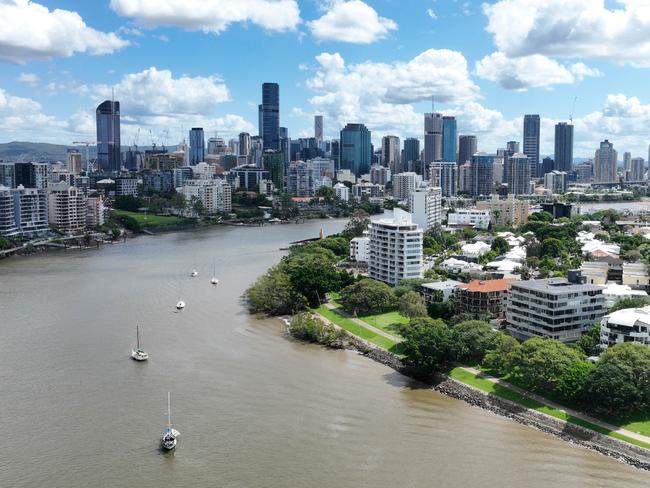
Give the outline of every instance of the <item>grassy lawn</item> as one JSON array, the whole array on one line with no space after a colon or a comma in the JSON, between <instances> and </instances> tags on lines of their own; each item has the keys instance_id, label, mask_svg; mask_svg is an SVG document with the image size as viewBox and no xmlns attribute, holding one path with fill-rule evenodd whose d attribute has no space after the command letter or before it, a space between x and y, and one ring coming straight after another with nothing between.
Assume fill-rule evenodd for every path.
<instances>
[{"instance_id":1,"label":"grassy lawn","mask_svg":"<svg viewBox=\"0 0 650 488\"><path fill-rule=\"evenodd\" d=\"M400 314L399 311L392 311L381 314L377 314L360 316L359 318L363 321L390 334L399 336L399 330L400 326L409 323L409 319Z\"/></svg>"},{"instance_id":2,"label":"grassy lawn","mask_svg":"<svg viewBox=\"0 0 650 488\"><path fill-rule=\"evenodd\" d=\"M611 419L607 421L628 430L639 433L646 436L650 436L650 421L647 417L643 418L639 416L631 419Z\"/></svg>"},{"instance_id":3,"label":"grassy lawn","mask_svg":"<svg viewBox=\"0 0 650 488\"><path fill-rule=\"evenodd\" d=\"M174 216L163 216L133 212L116 209L112 212L117 216L123 216L121 215L129 216L135 219L143 228L176 225L183 225L189 223L188 219L184 219Z\"/></svg>"},{"instance_id":4,"label":"grassy lawn","mask_svg":"<svg viewBox=\"0 0 650 488\"><path fill-rule=\"evenodd\" d=\"M334 323L352 334L368 341L382 348L396 352L397 343L374 332L364 327L350 319L333 310L328 309L324 304L314 310Z\"/></svg>"},{"instance_id":5,"label":"grassy lawn","mask_svg":"<svg viewBox=\"0 0 650 488\"><path fill-rule=\"evenodd\" d=\"M578 418L572 416L559 410L546 406L535 400L522 395L501 385L496 384L486 379L461 369L462 368L454 368L449 373L450 377L463 383L499 397L506 399L521 405L538 411L567 422L575 424L638 446L650 449L650 444L645 443L614 432ZM636 430L626 425L622 425L625 429ZM647 422L641 422L641 424L647 424Z\"/></svg>"}]
</instances>

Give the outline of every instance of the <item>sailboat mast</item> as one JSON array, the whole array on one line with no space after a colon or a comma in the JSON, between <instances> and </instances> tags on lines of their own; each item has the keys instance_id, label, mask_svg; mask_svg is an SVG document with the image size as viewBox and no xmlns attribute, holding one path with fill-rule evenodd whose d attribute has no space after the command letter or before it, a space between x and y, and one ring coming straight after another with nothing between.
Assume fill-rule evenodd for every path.
<instances>
[{"instance_id":1,"label":"sailboat mast","mask_svg":"<svg viewBox=\"0 0 650 488\"><path fill-rule=\"evenodd\" d=\"M168 392L168 426L171 430L171 417L170 400L170 392Z\"/></svg>"},{"instance_id":2,"label":"sailboat mast","mask_svg":"<svg viewBox=\"0 0 650 488\"><path fill-rule=\"evenodd\" d=\"M140 350L140 346L139 331L139 326L136 326L136 330L137 346L137 350Z\"/></svg>"}]
</instances>

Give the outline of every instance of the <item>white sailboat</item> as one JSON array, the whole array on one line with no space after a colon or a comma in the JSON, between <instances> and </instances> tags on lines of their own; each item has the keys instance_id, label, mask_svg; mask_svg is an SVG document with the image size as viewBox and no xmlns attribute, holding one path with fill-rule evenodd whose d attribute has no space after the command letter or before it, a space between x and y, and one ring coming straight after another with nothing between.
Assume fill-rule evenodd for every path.
<instances>
[{"instance_id":1,"label":"white sailboat","mask_svg":"<svg viewBox=\"0 0 650 488\"><path fill-rule=\"evenodd\" d=\"M135 361L145 361L149 359L148 353L143 350L140 345L139 326L136 326L136 338L137 342L136 349L133 349L131 356Z\"/></svg>"},{"instance_id":2,"label":"white sailboat","mask_svg":"<svg viewBox=\"0 0 650 488\"><path fill-rule=\"evenodd\" d=\"M211 284L216 285L220 282L216 276L216 263L213 262L213 275L211 279Z\"/></svg>"},{"instance_id":3,"label":"white sailboat","mask_svg":"<svg viewBox=\"0 0 650 488\"><path fill-rule=\"evenodd\" d=\"M177 310L181 310L185 308L186 305L184 301L182 300L181 300L177 302L176 307Z\"/></svg>"},{"instance_id":4,"label":"white sailboat","mask_svg":"<svg viewBox=\"0 0 650 488\"><path fill-rule=\"evenodd\" d=\"M180 311L180 310L184 309L186 305L184 301L181 299L177 302L176 307L176 309ZM180 296L182 296L182 283L181 278L179 278L178 285L178 291Z\"/></svg>"},{"instance_id":5,"label":"white sailboat","mask_svg":"<svg viewBox=\"0 0 650 488\"><path fill-rule=\"evenodd\" d=\"M190 274L190 277L197 277L198 275L198 271L195 269L193 269Z\"/></svg>"},{"instance_id":6,"label":"white sailboat","mask_svg":"<svg viewBox=\"0 0 650 488\"><path fill-rule=\"evenodd\" d=\"M172 450L176 448L177 442L177 437L179 436L179 432L172 428L171 419L170 394L168 391L168 422L167 426L164 431L161 440L161 445L164 450Z\"/></svg>"}]
</instances>

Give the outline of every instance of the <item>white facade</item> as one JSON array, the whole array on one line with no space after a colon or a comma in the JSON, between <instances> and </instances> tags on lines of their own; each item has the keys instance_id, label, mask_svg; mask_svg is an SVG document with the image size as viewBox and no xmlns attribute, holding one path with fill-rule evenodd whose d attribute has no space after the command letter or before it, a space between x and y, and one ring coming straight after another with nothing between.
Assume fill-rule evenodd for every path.
<instances>
[{"instance_id":1,"label":"white facade","mask_svg":"<svg viewBox=\"0 0 650 488\"><path fill-rule=\"evenodd\" d=\"M602 318L601 323L600 346L604 349L619 343L628 342L635 342L650 347L650 306L637 309L625 309L619 310Z\"/></svg>"},{"instance_id":2,"label":"white facade","mask_svg":"<svg viewBox=\"0 0 650 488\"><path fill-rule=\"evenodd\" d=\"M500 199L498 195L494 195L488 200L477 202L477 208L480 210L490 210L491 222L495 225L514 226L512 227L523 225L528 221L529 211L529 201L516 199L514 195L509 195L504 199Z\"/></svg>"},{"instance_id":3,"label":"white facade","mask_svg":"<svg viewBox=\"0 0 650 488\"><path fill-rule=\"evenodd\" d=\"M545 189L549 190L553 194L562 194L566 192L567 183L566 182L567 174L568 173L554 170L544 175L544 185Z\"/></svg>"},{"instance_id":4,"label":"white facade","mask_svg":"<svg viewBox=\"0 0 650 488\"><path fill-rule=\"evenodd\" d=\"M369 237L363 236L365 237L359 237L353 238L350 242L350 259L360 263L364 263L368 262L370 251L370 241Z\"/></svg>"},{"instance_id":5,"label":"white facade","mask_svg":"<svg viewBox=\"0 0 650 488\"><path fill-rule=\"evenodd\" d=\"M440 188L426 187L420 187L411 192L409 196L409 210L412 215L413 222L419 226L425 233L436 225L442 223L442 194Z\"/></svg>"},{"instance_id":6,"label":"white facade","mask_svg":"<svg viewBox=\"0 0 650 488\"><path fill-rule=\"evenodd\" d=\"M384 193L384 187L380 185L376 185L368 182L361 182L352 186L352 193L353 197L359 200L365 197L372 198L376 198L383 197Z\"/></svg>"},{"instance_id":7,"label":"white facade","mask_svg":"<svg viewBox=\"0 0 650 488\"><path fill-rule=\"evenodd\" d=\"M219 212L228 213L232 211L231 187L226 181L221 179L207 180L188 180L182 188L181 192L185 197L188 203L194 200L201 200L206 213L211 214Z\"/></svg>"},{"instance_id":8,"label":"white facade","mask_svg":"<svg viewBox=\"0 0 650 488\"><path fill-rule=\"evenodd\" d=\"M64 182L50 184L48 191L48 219L50 224L62 231L69 233L74 233L83 230L86 226L86 216L87 212L86 203L86 197L82 191Z\"/></svg>"},{"instance_id":9,"label":"white facade","mask_svg":"<svg viewBox=\"0 0 650 488\"><path fill-rule=\"evenodd\" d=\"M356 176L348 169L342 169L336 171L336 180L339 182L349 182L353 184L355 184L357 180Z\"/></svg>"},{"instance_id":10,"label":"white facade","mask_svg":"<svg viewBox=\"0 0 650 488\"><path fill-rule=\"evenodd\" d=\"M86 221L86 225L89 227L99 227L105 223L105 218L106 208L104 204L104 199L100 196L96 196L92 197L88 197L86 201L87 206Z\"/></svg>"},{"instance_id":11,"label":"white facade","mask_svg":"<svg viewBox=\"0 0 650 488\"><path fill-rule=\"evenodd\" d=\"M633 288L644 288L648 286L650 279L648 276L646 265L642 262L636 263L624 263L622 267L623 274L622 277L622 281L623 285L627 285Z\"/></svg>"},{"instance_id":12,"label":"white facade","mask_svg":"<svg viewBox=\"0 0 650 488\"><path fill-rule=\"evenodd\" d=\"M408 200L410 193L414 191L419 186L418 175L413 172L406 172L393 175L392 179L393 189L393 195L396 200L400 201L404 201Z\"/></svg>"},{"instance_id":13,"label":"white facade","mask_svg":"<svg viewBox=\"0 0 650 488\"><path fill-rule=\"evenodd\" d=\"M617 283L610 282L605 285L603 291L603 295L605 298L605 304L608 309L612 307L617 302L624 299L639 298L647 298L648 294L642 290L633 290L629 285L621 285Z\"/></svg>"},{"instance_id":14,"label":"white facade","mask_svg":"<svg viewBox=\"0 0 650 488\"><path fill-rule=\"evenodd\" d=\"M342 201L347 202L349 201L349 188L345 185L341 183L336 183L333 188L335 195L338 198Z\"/></svg>"},{"instance_id":15,"label":"white facade","mask_svg":"<svg viewBox=\"0 0 650 488\"><path fill-rule=\"evenodd\" d=\"M423 232L417 225L413 223L410 214L399 209L394 209L393 220L380 220L371 224L369 230L370 251L369 256L369 277L394 285L404 279L423 278Z\"/></svg>"},{"instance_id":16,"label":"white facade","mask_svg":"<svg viewBox=\"0 0 650 488\"><path fill-rule=\"evenodd\" d=\"M453 213L449 213L447 216L449 226L470 226L476 229L480 229L484 230L489 228L490 222L490 210L464 209L458 209Z\"/></svg>"}]
</instances>

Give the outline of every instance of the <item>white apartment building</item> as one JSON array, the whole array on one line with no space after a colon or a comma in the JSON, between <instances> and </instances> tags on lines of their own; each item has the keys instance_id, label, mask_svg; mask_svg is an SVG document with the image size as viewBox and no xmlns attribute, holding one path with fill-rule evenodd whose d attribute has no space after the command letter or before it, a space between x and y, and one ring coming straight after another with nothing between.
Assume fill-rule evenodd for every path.
<instances>
[{"instance_id":1,"label":"white apartment building","mask_svg":"<svg viewBox=\"0 0 650 488\"><path fill-rule=\"evenodd\" d=\"M383 197L384 193L384 187L380 185L376 185L368 182L360 182L360 183L352 185L352 195L355 199L359 200L365 197L372 198L376 198Z\"/></svg>"},{"instance_id":2,"label":"white apartment building","mask_svg":"<svg viewBox=\"0 0 650 488\"><path fill-rule=\"evenodd\" d=\"M436 225L442 223L442 193L440 188L428 187L420 187L411 192L409 196L409 212L411 213L413 222L419 226L425 233Z\"/></svg>"},{"instance_id":3,"label":"white apartment building","mask_svg":"<svg viewBox=\"0 0 650 488\"><path fill-rule=\"evenodd\" d=\"M393 197L398 201L407 201L411 192L413 192L419 185L421 178L414 172L406 172L393 175L392 179L393 189Z\"/></svg>"},{"instance_id":4,"label":"white apartment building","mask_svg":"<svg viewBox=\"0 0 650 488\"><path fill-rule=\"evenodd\" d=\"M553 194L565 194L567 187L567 173L555 170L544 175L544 185L545 189L550 191Z\"/></svg>"},{"instance_id":5,"label":"white apartment building","mask_svg":"<svg viewBox=\"0 0 650 488\"><path fill-rule=\"evenodd\" d=\"M351 182L349 183L355 184L357 180L356 176L353 174L351 170L347 169L336 170L336 180L339 182Z\"/></svg>"},{"instance_id":6,"label":"white apartment building","mask_svg":"<svg viewBox=\"0 0 650 488\"><path fill-rule=\"evenodd\" d=\"M187 201L198 200L202 202L206 213L211 214L220 212L227 213L232 212L232 202L231 187L225 180L219 179L212 179L208 180L204 179L198 180L194 179L192 180L187 180L181 190Z\"/></svg>"},{"instance_id":7,"label":"white apartment building","mask_svg":"<svg viewBox=\"0 0 650 488\"><path fill-rule=\"evenodd\" d=\"M391 172L390 168L384 166L378 165L373 165L370 169L369 179L371 183L386 186L391 179Z\"/></svg>"},{"instance_id":8,"label":"white apartment building","mask_svg":"<svg viewBox=\"0 0 650 488\"><path fill-rule=\"evenodd\" d=\"M650 347L650 306L636 309L622 309L603 317L601 321L600 332L600 342L601 348L605 349L616 344L627 342L635 342Z\"/></svg>"},{"instance_id":9,"label":"white apartment building","mask_svg":"<svg viewBox=\"0 0 650 488\"><path fill-rule=\"evenodd\" d=\"M507 328L514 337L523 340L536 336L547 337L564 342L574 342L595 323L599 321L606 313L605 302L601 286L570 282L563 278L545 279L513 282L508 294L506 309Z\"/></svg>"},{"instance_id":10,"label":"white apartment building","mask_svg":"<svg viewBox=\"0 0 650 488\"><path fill-rule=\"evenodd\" d=\"M59 229L67 233L73 233L81 231L86 228L87 208L86 202L87 198L83 192L75 187L71 186L64 182L52 183L48 188L48 216L50 225Z\"/></svg>"},{"instance_id":11,"label":"white apartment building","mask_svg":"<svg viewBox=\"0 0 650 488\"><path fill-rule=\"evenodd\" d=\"M500 199L498 195L492 195L491 200L479 201L476 206L480 210L489 210L492 224L513 227L519 226L524 224L528 221L529 209L529 205L528 201L516 199L514 195L510 195L504 199Z\"/></svg>"},{"instance_id":12,"label":"white apartment building","mask_svg":"<svg viewBox=\"0 0 650 488\"><path fill-rule=\"evenodd\" d=\"M333 188L335 196L341 200L341 201L348 202L349 200L349 188L345 185L342 183L338 183L333 186Z\"/></svg>"},{"instance_id":13,"label":"white apartment building","mask_svg":"<svg viewBox=\"0 0 650 488\"><path fill-rule=\"evenodd\" d=\"M365 235L362 237L358 237L351 239L350 244L350 259L362 263L367 263L369 258L370 248L370 239Z\"/></svg>"},{"instance_id":14,"label":"white apartment building","mask_svg":"<svg viewBox=\"0 0 650 488\"><path fill-rule=\"evenodd\" d=\"M86 225L89 227L97 227L102 226L105 222L106 207L105 206L103 197L99 196L95 196L91 197L88 197L86 201L87 208L86 219Z\"/></svg>"},{"instance_id":15,"label":"white apartment building","mask_svg":"<svg viewBox=\"0 0 650 488\"><path fill-rule=\"evenodd\" d=\"M423 234L422 229L412 222L411 215L403 210L395 208L391 221L387 219L371 223L368 236L370 249L369 256L369 276L374 279L394 285L404 279L423 278Z\"/></svg>"},{"instance_id":16,"label":"white apartment building","mask_svg":"<svg viewBox=\"0 0 650 488\"><path fill-rule=\"evenodd\" d=\"M457 226L470 226L476 229L484 230L489 228L490 222L490 210L466 209L456 209L454 212L447 215L448 222L448 226L452 227Z\"/></svg>"}]
</instances>

